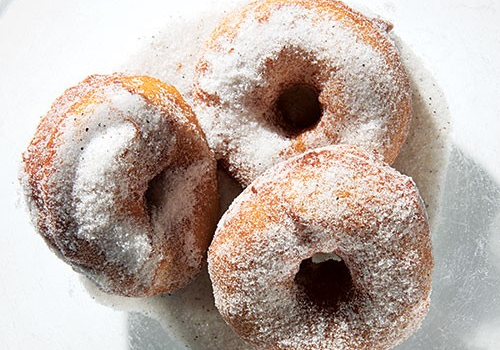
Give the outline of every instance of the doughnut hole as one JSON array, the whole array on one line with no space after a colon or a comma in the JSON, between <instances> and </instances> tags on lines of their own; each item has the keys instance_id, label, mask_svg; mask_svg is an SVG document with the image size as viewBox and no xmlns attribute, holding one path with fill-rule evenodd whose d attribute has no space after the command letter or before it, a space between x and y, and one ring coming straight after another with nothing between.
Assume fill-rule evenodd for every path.
<instances>
[{"instance_id":1,"label":"doughnut hole","mask_svg":"<svg viewBox=\"0 0 500 350\"><path fill-rule=\"evenodd\" d=\"M144 195L144 199L146 210L151 220L152 218L152 213L156 211L161 210L165 201L165 194L167 190L166 186L165 177L166 176L165 171L167 170L164 170L157 175L148 183L148 187Z\"/></svg>"},{"instance_id":2,"label":"doughnut hole","mask_svg":"<svg viewBox=\"0 0 500 350\"><path fill-rule=\"evenodd\" d=\"M340 303L348 300L352 294L353 290L353 281L349 270L345 263L334 254L334 258L324 259L315 259L315 256L302 261L298 272L295 277L295 282L301 292L303 298L307 301L322 308L337 308Z\"/></svg>"},{"instance_id":3,"label":"doughnut hole","mask_svg":"<svg viewBox=\"0 0 500 350\"><path fill-rule=\"evenodd\" d=\"M319 120L322 114L322 107L319 101L319 92L313 87L306 84L294 84L283 91L278 98L275 106L276 114L276 118L275 123L288 134L298 134L307 129L315 125Z\"/></svg>"},{"instance_id":4,"label":"doughnut hole","mask_svg":"<svg viewBox=\"0 0 500 350\"><path fill-rule=\"evenodd\" d=\"M263 115L264 120L281 135L292 138L313 127L319 122L323 113L323 107L320 101L320 95L323 88L323 82L328 79L329 70L325 68L325 63L317 59L317 53L308 51L300 47L290 46L282 49L277 55L265 60L262 76L265 83L256 85L250 94L248 106L258 106L252 112L255 116Z\"/></svg>"}]
</instances>

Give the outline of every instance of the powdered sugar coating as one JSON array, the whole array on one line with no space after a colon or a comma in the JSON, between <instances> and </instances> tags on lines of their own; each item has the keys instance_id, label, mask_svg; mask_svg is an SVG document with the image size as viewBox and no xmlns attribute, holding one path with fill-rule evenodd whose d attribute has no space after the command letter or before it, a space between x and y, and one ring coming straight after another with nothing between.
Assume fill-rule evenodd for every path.
<instances>
[{"instance_id":1,"label":"powdered sugar coating","mask_svg":"<svg viewBox=\"0 0 500 350\"><path fill-rule=\"evenodd\" d=\"M34 138L24 156L24 184L27 200L38 231L61 258L89 277L104 291L130 296L149 295L176 289L186 284L200 271L216 220L218 204L215 161L192 112L175 89L155 79L142 76L132 77L115 74L107 76L92 76L64 94L41 121Z\"/></svg>"},{"instance_id":2,"label":"powdered sugar coating","mask_svg":"<svg viewBox=\"0 0 500 350\"><path fill-rule=\"evenodd\" d=\"M237 180L247 186L257 175L278 162L309 149L340 143L359 145L367 149L376 149L390 164L394 161L407 134L411 116L411 95L409 81L396 49L379 21L373 21L352 10L340 2L317 0L312 1L292 0L263 0L254 2L231 14L215 29L198 64L194 97L194 107L211 146ZM322 106L322 117L315 126L291 137L275 124L276 102L283 91L294 84L306 84L319 92L319 101Z\"/></svg>"},{"instance_id":3,"label":"powdered sugar coating","mask_svg":"<svg viewBox=\"0 0 500 350\"><path fill-rule=\"evenodd\" d=\"M275 166L257 179L235 200L220 222L209 250L209 271L213 285L216 305L224 318L240 336L260 349L389 349L406 339L418 328L428 310L433 262L429 229L423 202L412 180L386 165L378 158L352 146L331 146L311 151ZM348 298L339 302L335 307L325 307L311 300L295 281L301 262L318 253L334 253L343 260L351 275L353 285Z\"/></svg>"}]
</instances>

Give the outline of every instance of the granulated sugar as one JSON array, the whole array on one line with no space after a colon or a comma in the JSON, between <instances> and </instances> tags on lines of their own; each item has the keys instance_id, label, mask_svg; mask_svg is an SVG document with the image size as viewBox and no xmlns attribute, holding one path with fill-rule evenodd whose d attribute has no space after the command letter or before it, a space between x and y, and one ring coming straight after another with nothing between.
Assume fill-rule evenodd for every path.
<instances>
[{"instance_id":1,"label":"granulated sugar","mask_svg":"<svg viewBox=\"0 0 500 350\"><path fill-rule=\"evenodd\" d=\"M209 252L208 262L217 307L228 321L248 339L263 349L270 349L272 344L281 344L280 349L360 349L364 348L387 349L405 339L417 329L428 309L432 266L430 236L424 206L412 181L375 157L353 146L335 145L310 151L281 163L267 171L251 184L233 203L220 222ZM303 293L295 279L301 262L320 252L336 252L348 266L356 290L333 308L319 306Z\"/></svg>"},{"instance_id":2,"label":"granulated sugar","mask_svg":"<svg viewBox=\"0 0 500 350\"><path fill-rule=\"evenodd\" d=\"M393 166L401 172L412 177L416 184L426 204L432 232L437 226L439 216L441 196L444 189L444 177L446 173L450 148L450 141L451 123L447 101L437 82L430 73L422 64L416 54L411 51L398 36L394 36L395 43L400 51L411 81L413 97L413 119L407 139L398 156Z\"/></svg>"},{"instance_id":3,"label":"granulated sugar","mask_svg":"<svg viewBox=\"0 0 500 350\"><path fill-rule=\"evenodd\" d=\"M22 179L31 213L35 217L38 231L59 256L76 270L90 278L104 291L132 296L153 295L149 290L161 284L159 292L172 290L191 281L203 266L205 253L213 228L210 223L197 223L198 216L193 214L200 210L217 216L216 164L198 126L189 119L191 111L186 108L177 93L162 85L156 90L151 91L162 105L154 104L141 86L157 81L146 77L132 77L128 81L139 85L134 92L127 89L125 76L116 74L108 76L94 75L69 90L55 102L40 124L28 149L23 155ZM167 259L169 264L168 272L173 274L170 278L157 280ZM194 156L192 160L182 158L183 151ZM204 197L200 196L200 189L204 189ZM207 238L200 242L199 235ZM172 273L178 269L185 273Z\"/></svg>"},{"instance_id":4,"label":"granulated sugar","mask_svg":"<svg viewBox=\"0 0 500 350\"><path fill-rule=\"evenodd\" d=\"M352 144L376 150L390 163L394 160L406 134L410 118L410 103L409 84L395 49L391 44L386 33L381 32L367 19L335 2L329 8L323 8L320 1L309 7L299 2L284 3L269 10L269 15L262 19L260 1L231 15L216 31L218 35L212 36L200 59L195 82L193 106L206 133L209 144L239 182L246 185L271 166L303 151L332 144ZM311 128L291 137L278 123L280 112L276 104L284 90L299 84L309 86L317 95L322 107L321 121ZM359 34L356 26L348 25L354 20L364 27L363 35Z\"/></svg>"},{"instance_id":5,"label":"granulated sugar","mask_svg":"<svg viewBox=\"0 0 500 350\"><path fill-rule=\"evenodd\" d=\"M450 146L448 136L451 130L449 111L446 100L437 82L422 64L417 56L393 33L391 36L399 50L411 82L413 97L413 118L408 137L400 152L399 156L393 166L403 173L413 177L426 203L431 226L435 226L442 188L442 183L446 168ZM151 75L176 86L187 101L192 103L192 83L194 79L195 67L205 40L223 13L210 13L196 20L179 18L171 19L168 27L146 43L141 51L137 53L123 69L131 73Z\"/></svg>"},{"instance_id":6,"label":"granulated sugar","mask_svg":"<svg viewBox=\"0 0 500 350\"><path fill-rule=\"evenodd\" d=\"M450 130L448 108L442 93L431 75L422 65L418 58L398 38L394 37L411 80L413 93L413 119L408 138L394 166L403 173L413 177L427 206L427 210L431 223L431 230L436 227L439 220L440 201L449 148L448 134ZM99 301L123 310L140 312L157 320L168 335L177 341L180 347L200 350L231 349L247 349L251 348L235 336L219 315L214 305L211 284L205 271L200 277L186 288L170 295L164 295L146 299L127 299L103 296L98 293L93 293ZM146 43L141 51L137 53L123 69L129 73L145 74L154 76L176 86L186 99L191 103L192 97L191 85L194 77L194 68L200 55L203 43L213 27L224 13L215 11L197 19L173 18L169 19L165 29L153 38L145 39ZM237 195L239 188L225 175L220 184L225 208L233 196ZM140 323L133 326L141 328Z\"/></svg>"}]
</instances>

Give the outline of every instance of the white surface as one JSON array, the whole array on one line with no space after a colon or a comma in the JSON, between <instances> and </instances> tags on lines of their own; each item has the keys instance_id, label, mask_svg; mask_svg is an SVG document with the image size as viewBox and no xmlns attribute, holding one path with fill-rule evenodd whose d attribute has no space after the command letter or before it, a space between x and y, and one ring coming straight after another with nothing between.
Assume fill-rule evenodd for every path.
<instances>
[{"instance_id":1,"label":"white surface","mask_svg":"<svg viewBox=\"0 0 500 350\"><path fill-rule=\"evenodd\" d=\"M128 345L126 314L95 303L83 289L77 276L51 253L29 225L27 216L18 204L17 183L17 168L21 153L28 144L40 116L46 112L56 97L89 74L115 71L145 41L140 38L151 36L167 25L172 12L201 13L210 6L210 1L184 0L174 4L159 0L137 1L15 0L5 5L0 1L0 66L0 148L2 153L1 192L2 229L0 235L1 296L0 303L0 337L4 349L126 349ZM454 128L453 138L456 146L468 155L456 173L468 168L468 173L497 179L490 187L497 192L500 179L500 97L500 2L487 0L469 1L452 1L414 0L408 1L358 0L361 4L393 22L397 33L424 62L440 84L448 99ZM497 216L496 221L481 222L485 237L470 236L462 240L470 249L457 246L456 254L476 254L499 258L499 196L488 197L488 189L480 179L467 181L451 175L449 184L456 185L458 194L464 188L477 184L479 193L493 201L484 206L482 200L466 193L449 197L470 202L453 204L445 212L459 237L479 222L471 220L481 213L486 218ZM467 327L467 319L457 319L465 326L461 328L445 324L429 333L428 338L444 334L451 339L465 337L463 349L499 350L500 319L477 318ZM499 270L488 266L474 276L471 283L496 285L499 279ZM438 265L442 280L450 279L450 285L460 277L456 270L446 275L447 267ZM474 298L482 292L470 286L463 291L468 298ZM444 307L439 312L456 312L459 318L461 310ZM455 246L457 242L438 242L437 247ZM487 173L476 171L477 163L486 169ZM413 349L424 349L419 342Z\"/></svg>"}]
</instances>

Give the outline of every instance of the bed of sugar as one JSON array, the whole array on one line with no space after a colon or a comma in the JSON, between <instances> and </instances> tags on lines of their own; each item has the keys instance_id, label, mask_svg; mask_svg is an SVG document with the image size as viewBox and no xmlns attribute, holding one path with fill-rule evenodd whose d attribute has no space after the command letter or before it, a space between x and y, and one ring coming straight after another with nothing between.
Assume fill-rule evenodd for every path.
<instances>
[{"instance_id":1,"label":"bed of sugar","mask_svg":"<svg viewBox=\"0 0 500 350\"><path fill-rule=\"evenodd\" d=\"M439 220L439 208L450 145L448 137L450 126L449 114L446 100L438 85L430 73L425 69L416 55L398 38L392 35L400 51L412 83L414 116L409 136L394 166L414 179L425 201L432 228L436 228ZM155 319L161 326L161 330L151 330L157 332L164 332L163 338L171 338L176 345L172 349L212 350L219 349L251 349L251 347L239 340L221 318L215 308L208 274L205 270L192 284L178 292L145 299L130 299L104 295L87 283L88 290L101 303L123 310L130 311L134 322L130 327L139 329L148 323L149 318ZM214 12L195 19L179 17L169 17L167 27L157 35L148 39L142 50L132 57L123 70L129 73L144 74L154 76L176 86L188 101L192 99L191 90L195 65L204 41L207 35L223 14ZM219 178L222 194L222 212L239 192L241 188L220 170Z\"/></svg>"}]
</instances>

